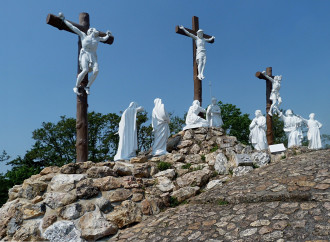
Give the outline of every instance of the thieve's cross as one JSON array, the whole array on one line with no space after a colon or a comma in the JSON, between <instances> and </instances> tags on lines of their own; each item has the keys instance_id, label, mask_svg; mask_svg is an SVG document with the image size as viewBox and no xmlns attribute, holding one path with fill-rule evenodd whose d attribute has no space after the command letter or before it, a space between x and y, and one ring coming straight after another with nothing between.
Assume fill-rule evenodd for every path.
<instances>
[{"instance_id":1,"label":"thieve's cross","mask_svg":"<svg viewBox=\"0 0 330 242\"><path fill-rule=\"evenodd\" d=\"M196 59L196 44L194 39L192 40L193 44L193 70L194 90L194 100L199 100L201 105L202 105L202 82L198 77L198 71ZM192 18L192 29L185 28L186 30L192 34L197 35L197 31L199 30L199 21L198 17L194 16ZM183 30L178 27L180 26L176 26L175 32L179 34L184 35L189 37ZM211 38L212 36L206 34L202 34L204 38L207 39ZM208 42L210 43L214 43L214 40L210 41Z\"/></svg>"},{"instance_id":2,"label":"thieve's cross","mask_svg":"<svg viewBox=\"0 0 330 242\"><path fill-rule=\"evenodd\" d=\"M269 115L269 111L272 104L272 101L270 100L270 96L272 89L272 82L266 78L264 74L261 72L256 72L256 77L260 79L264 79L266 82L266 114L267 131L266 133L268 145L273 145L274 143L273 129L272 120L272 116ZM274 78L274 76L272 76L272 67L267 67L266 70L266 75L267 75L272 78Z\"/></svg>"},{"instance_id":3,"label":"thieve's cross","mask_svg":"<svg viewBox=\"0 0 330 242\"><path fill-rule=\"evenodd\" d=\"M88 82L88 75L86 75L81 84L79 91L82 95L77 95L77 102L76 125L76 133L77 131L76 140L76 146L77 162L86 162L88 158L88 127L87 110L88 106L87 97L86 91L84 89ZM48 14L46 21L46 23L61 30L64 30L69 32L74 33L70 28L66 26L62 19L52 14ZM90 26L89 15L88 13L80 13L79 18L79 24L69 21L73 25L86 34ZM110 36L107 41L101 42L110 45L114 42L114 37ZM80 38L79 37L78 46L78 57L82 47ZM100 37L106 36L106 33L100 31L99 34ZM79 57L78 60L78 75L81 71L79 64Z\"/></svg>"}]
</instances>

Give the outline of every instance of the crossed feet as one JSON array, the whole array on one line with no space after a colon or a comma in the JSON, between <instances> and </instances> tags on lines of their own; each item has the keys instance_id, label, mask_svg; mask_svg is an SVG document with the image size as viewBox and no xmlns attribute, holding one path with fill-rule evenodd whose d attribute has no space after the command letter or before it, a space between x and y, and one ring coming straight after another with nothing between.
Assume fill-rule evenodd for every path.
<instances>
[{"instance_id":1,"label":"crossed feet","mask_svg":"<svg viewBox=\"0 0 330 242\"><path fill-rule=\"evenodd\" d=\"M82 93L80 93L78 87L74 87L73 89L74 93L76 93L78 95L82 95ZM84 91L85 90L87 95L91 94L90 93L90 88L88 87L84 87Z\"/></svg>"},{"instance_id":2,"label":"crossed feet","mask_svg":"<svg viewBox=\"0 0 330 242\"><path fill-rule=\"evenodd\" d=\"M202 75L198 75L197 77L201 80L203 80L205 77Z\"/></svg>"}]
</instances>

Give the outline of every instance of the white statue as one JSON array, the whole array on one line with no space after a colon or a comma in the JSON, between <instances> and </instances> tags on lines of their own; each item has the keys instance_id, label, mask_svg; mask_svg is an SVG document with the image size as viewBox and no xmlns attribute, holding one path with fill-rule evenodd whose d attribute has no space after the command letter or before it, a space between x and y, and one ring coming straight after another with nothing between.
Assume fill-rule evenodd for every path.
<instances>
[{"instance_id":1,"label":"white statue","mask_svg":"<svg viewBox=\"0 0 330 242\"><path fill-rule=\"evenodd\" d=\"M252 121L249 127L250 131L249 138L250 142L256 150L263 150L267 149L268 146L266 136L265 129L266 131L266 119L262 114L261 110L256 110L255 113L255 117Z\"/></svg>"},{"instance_id":2,"label":"white statue","mask_svg":"<svg viewBox=\"0 0 330 242\"><path fill-rule=\"evenodd\" d=\"M87 94L91 93L90 92L90 87L95 80L99 72L96 51L98 46L98 42L103 41L107 41L110 36L112 36L111 32L109 31L106 32L107 35L104 37L99 37L99 32L94 28L88 28L87 35L69 22L67 21L62 13L59 13L59 16L68 27L80 37L82 46L79 56L79 61L80 69L82 70L79 74L77 78L76 85L73 89L77 95L81 95L78 90L82 81L87 73L93 71L93 73L89 79L88 85L84 88Z\"/></svg>"},{"instance_id":3,"label":"white statue","mask_svg":"<svg viewBox=\"0 0 330 242\"><path fill-rule=\"evenodd\" d=\"M167 112L166 111L161 99L157 98L153 101L155 105L152 114L152 124L154 136L154 141L152 147L152 155L156 156L163 155L167 154L167 140L170 135L169 122L170 124L170 118Z\"/></svg>"},{"instance_id":4,"label":"white statue","mask_svg":"<svg viewBox=\"0 0 330 242\"><path fill-rule=\"evenodd\" d=\"M316 120L314 119L316 114L312 113L309 116L310 119L308 120L302 118L305 123L306 123L308 127L308 131L307 136L309 142L308 147L310 149L320 149L322 148L322 144L320 134L320 130L319 130L322 126L322 124Z\"/></svg>"},{"instance_id":5,"label":"white statue","mask_svg":"<svg viewBox=\"0 0 330 242\"><path fill-rule=\"evenodd\" d=\"M204 33L202 29L199 29L197 32L197 36L188 32L182 25L178 27L183 30L187 35L195 40L196 46L196 60L198 68L198 77L201 81L202 80L205 78L203 74L204 72L206 61L206 55L205 42L210 42L216 38L213 35L211 38L207 39L206 40L203 36Z\"/></svg>"},{"instance_id":6,"label":"white statue","mask_svg":"<svg viewBox=\"0 0 330 242\"><path fill-rule=\"evenodd\" d=\"M194 100L196 101L193 101L192 105L189 109L186 119L186 125L183 129L183 130L201 127L209 127L209 122L204 119L198 116L198 114L202 112L206 114L206 110L200 106L200 102L198 100Z\"/></svg>"},{"instance_id":7,"label":"white statue","mask_svg":"<svg viewBox=\"0 0 330 242\"><path fill-rule=\"evenodd\" d=\"M118 130L119 138L119 143L117 153L114 158L115 161L122 160L130 160L131 158L136 156L136 152L138 148L137 137L136 117L138 112L142 112L144 109L143 107L139 107L137 103L133 102L131 102L128 108L123 112L119 125L119 132Z\"/></svg>"},{"instance_id":8,"label":"white statue","mask_svg":"<svg viewBox=\"0 0 330 242\"><path fill-rule=\"evenodd\" d=\"M282 75L278 76L275 76L274 79L267 75L265 71L262 72L268 80L272 82L272 90L270 95L270 99L272 102L272 104L268 113L271 117L273 113L273 109L278 115L280 112L279 107L282 102L282 98L280 97L280 93L279 93L281 85Z\"/></svg>"},{"instance_id":9,"label":"white statue","mask_svg":"<svg viewBox=\"0 0 330 242\"><path fill-rule=\"evenodd\" d=\"M292 110L288 109L286 112L286 116L281 113L283 112L280 112L279 116L284 122L284 130L288 138L288 148L295 146L301 146L302 144L303 135L301 126L302 126L303 119L293 114Z\"/></svg>"},{"instance_id":10,"label":"white statue","mask_svg":"<svg viewBox=\"0 0 330 242\"><path fill-rule=\"evenodd\" d=\"M221 110L219 106L218 104L217 106L217 100L216 98L212 98L212 102L207 109L206 115L206 119L208 122L210 127L220 127L224 124L223 123L221 116Z\"/></svg>"}]
</instances>

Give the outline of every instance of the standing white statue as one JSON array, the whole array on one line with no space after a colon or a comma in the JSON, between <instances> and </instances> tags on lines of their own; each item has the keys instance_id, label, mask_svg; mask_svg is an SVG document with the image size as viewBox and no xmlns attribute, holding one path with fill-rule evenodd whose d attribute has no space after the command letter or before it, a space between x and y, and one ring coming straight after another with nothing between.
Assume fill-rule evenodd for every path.
<instances>
[{"instance_id":1,"label":"standing white statue","mask_svg":"<svg viewBox=\"0 0 330 242\"><path fill-rule=\"evenodd\" d=\"M76 86L72 89L77 95L81 95L78 90L80 86L82 81L88 72L93 72L86 87L84 88L87 94L91 93L90 92L90 88L97 76L99 71L96 51L98 46L98 42L103 41L107 41L110 36L112 36L111 32L109 31L106 32L107 35L103 37L99 37L99 32L94 28L88 28L87 35L76 27L72 25L69 21L67 21L62 13L59 13L59 16L68 27L80 37L82 47L79 56L79 64L81 71L78 76L76 82Z\"/></svg>"},{"instance_id":2,"label":"standing white statue","mask_svg":"<svg viewBox=\"0 0 330 242\"><path fill-rule=\"evenodd\" d=\"M196 101L193 101L192 106L189 108L186 119L186 125L183 129L183 130L201 127L209 127L209 122L204 119L198 116L198 114L202 112L206 114L206 110L200 106L200 102L198 100L194 100Z\"/></svg>"},{"instance_id":3,"label":"standing white statue","mask_svg":"<svg viewBox=\"0 0 330 242\"><path fill-rule=\"evenodd\" d=\"M294 115L291 109L289 109L285 112L286 116L281 113L283 112L280 112L279 116L284 122L284 130L287 136L288 140L288 148L295 146L301 146L302 144L303 135L301 126L302 126L303 119L299 117L295 115Z\"/></svg>"},{"instance_id":4,"label":"standing white statue","mask_svg":"<svg viewBox=\"0 0 330 242\"><path fill-rule=\"evenodd\" d=\"M131 158L136 156L136 152L138 148L137 137L136 117L138 112L142 112L144 109L143 107L139 107L137 103L133 102L131 102L128 108L123 112L119 125L119 132L118 130L119 138L119 143L117 153L114 158L115 161L122 160L130 160Z\"/></svg>"},{"instance_id":5,"label":"standing white statue","mask_svg":"<svg viewBox=\"0 0 330 242\"><path fill-rule=\"evenodd\" d=\"M212 98L212 102L207 109L206 115L206 119L208 122L210 127L220 127L224 124L223 123L221 116L221 110L219 106L218 104L217 106L217 100L216 98Z\"/></svg>"},{"instance_id":6,"label":"standing white statue","mask_svg":"<svg viewBox=\"0 0 330 242\"><path fill-rule=\"evenodd\" d=\"M167 154L167 140L170 135L170 131L169 127L170 119L169 115L166 111L161 99L157 98L153 101L155 105L152 114L152 124L154 136L154 141L152 147L152 155L156 156L163 155Z\"/></svg>"},{"instance_id":7,"label":"standing white statue","mask_svg":"<svg viewBox=\"0 0 330 242\"><path fill-rule=\"evenodd\" d=\"M278 114L280 113L279 107L282 102L282 98L280 97L280 93L279 93L281 85L282 75L278 76L275 76L274 79L267 75L265 71L262 72L267 79L272 82L272 90L270 95L270 99L272 102L272 104L268 113L271 117L274 111Z\"/></svg>"},{"instance_id":8,"label":"standing white statue","mask_svg":"<svg viewBox=\"0 0 330 242\"><path fill-rule=\"evenodd\" d=\"M309 142L308 147L310 149L320 149L322 148L322 144L320 134L320 129L322 126L322 125L319 121L315 120L315 114L313 113L312 112L309 116L310 119L308 120L304 119L301 117L303 121L307 124L308 128L307 137Z\"/></svg>"},{"instance_id":9,"label":"standing white statue","mask_svg":"<svg viewBox=\"0 0 330 242\"><path fill-rule=\"evenodd\" d=\"M262 114L261 110L256 110L255 113L255 117L252 121L249 127L250 131L249 138L250 142L256 150L263 150L267 149L268 146L266 136L265 129L266 131L266 119Z\"/></svg>"},{"instance_id":10,"label":"standing white statue","mask_svg":"<svg viewBox=\"0 0 330 242\"><path fill-rule=\"evenodd\" d=\"M189 32L188 32L182 25L178 27L183 30L187 35L195 40L196 46L196 60L198 68L198 77L201 81L202 80L205 78L203 73L204 73L205 66L206 62L206 53L205 42L210 42L216 38L213 35L211 38L207 39L206 40L203 36L204 33L202 29L200 29L197 31L197 35L192 34Z\"/></svg>"}]
</instances>

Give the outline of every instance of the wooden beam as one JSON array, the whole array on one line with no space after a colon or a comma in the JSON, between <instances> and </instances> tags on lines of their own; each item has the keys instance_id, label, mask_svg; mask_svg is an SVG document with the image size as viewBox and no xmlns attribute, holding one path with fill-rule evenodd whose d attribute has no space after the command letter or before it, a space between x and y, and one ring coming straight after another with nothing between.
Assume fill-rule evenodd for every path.
<instances>
[{"instance_id":1,"label":"wooden beam","mask_svg":"<svg viewBox=\"0 0 330 242\"><path fill-rule=\"evenodd\" d=\"M69 32L74 33L70 28L68 28L62 20L61 18L52 14L48 14L47 18L46 19L46 23L50 25L59 29L60 30L64 30ZM71 24L79 29L84 32L87 33L88 28L85 27L79 24L69 21ZM114 41L114 37L112 36L110 36L107 41L103 42L101 40L101 43L103 43L111 45ZM99 31L100 38L106 36L106 33Z\"/></svg>"},{"instance_id":2,"label":"wooden beam","mask_svg":"<svg viewBox=\"0 0 330 242\"><path fill-rule=\"evenodd\" d=\"M175 32L179 34L187 36L185 32L181 29L180 30L179 26L176 26L175 28ZM190 29L186 28L185 28L187 31L195 35L196 35L198 34L194 31ZM211 38L212 36L205 34L203 34L203 37L207 39ZM207 43L214 43L214 39L211 41Z\"/></svg>"}]
</instances>

